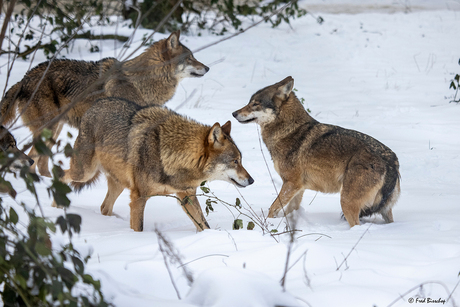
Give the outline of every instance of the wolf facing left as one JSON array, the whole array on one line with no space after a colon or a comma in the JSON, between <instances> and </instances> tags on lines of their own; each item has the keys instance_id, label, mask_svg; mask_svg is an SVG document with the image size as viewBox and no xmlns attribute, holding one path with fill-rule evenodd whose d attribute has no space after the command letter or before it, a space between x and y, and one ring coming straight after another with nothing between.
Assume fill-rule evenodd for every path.
<instances>
[{"instance_id":1,"label":"wolf facing left","mask_svg":"<svg viewBox=\"0 0 460 307\"><path fill-rule=\"evenodd\" d=\"M135 101L141 105L163 104L172 98L180 81L184 78L193 77L200 77L208 72L209 68L195 59L191 51L179 41L180 31L172 33L168 38L158 41L148 48L141 54L130 60L121 62L114 58L106 58L96 62L69 60L57 60L41 63L26 74L22 80L10 88L1 102L1 124L9 124L15 117L17 108L21 114L24 124L28 126L35 137L39 136L43 128L52 129L54 141L58 137L64 123L79 129L82 116L94 103L98 99L106 97L120 97ZM48 167L48 157L40 156L37 163L41 175L51 177ZM33 157L37 155L34 146L28 155Z\"/></svg>"},{"instance_id":2,"label":"wolf facing left","mask_svg":"<svg viewBox=\"0 0 460 307\"><path fill-rule=\"evenodd\" d=\"M102 215L111 215L115 201L125 188L130 189L130 227L136 231L143 231L144 210L148 197L159 195L176 194L182 207L199 231L210 228L195 195L197 187L204 181L221 180L227 181L239 187L247 186L255 182L242 165L241 153L230 136L231 125L229 120L224 126L216 122L212 127L198 123L161 106L142 107L130 101L119 98L107 98L100 101L87 111L83 118L70 163L70 169L65 171L62 177L63 182L72 183L76 190L92 183L103 171L107 178L108 190L106 197L101 206Z\"/></svg>"},{"instance_id":3,"label":"wolf facing left","mask_svg":"<svg viewBox=\"0 0 460 307\"><path fill-rule=\"evenodd\" d=\"M34 160L29 157L17 148L17 143L13 135L4 127L0 125L0 149L3 155L7 159L4 166L11 165L13 169L20 169L24 166L30 166L34 164ZM11 195L9 196L15 197L15 191L10 187L0 183L0 193L7 193Z\"/></svg>"},{"instance_id":4,"label":"wolf facing left","mask_svg":"<svg viewBox=\"0 0 460 307\"><path fill-rule=\"evenodd\" d=\"M393 222L392 208L400 195L400 178L398 158L392 150L372 137L360 132L318 122L308 114L292 90L294 82L293 77L288 77L281 81L256 92L246 106L234 112L233 116L241 123L255 122L260 125L262 137L271 155L275 169L283 180L281 191L271 206L268 217L274 217L281 213L287 214L299 208L305 188L326 193L340 193L340 202L344 216L351 227L361 224L359 218L379 213L387 223Z\"/></svg>"}]
</instances>

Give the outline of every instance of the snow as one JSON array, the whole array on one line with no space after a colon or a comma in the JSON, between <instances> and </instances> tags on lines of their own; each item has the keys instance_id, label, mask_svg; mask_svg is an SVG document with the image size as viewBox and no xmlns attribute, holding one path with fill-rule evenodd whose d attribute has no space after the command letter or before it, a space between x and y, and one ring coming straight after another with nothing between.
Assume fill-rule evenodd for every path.
<instances>
[{"instance_id":1,"label":"snow","mask_svg":"<svg viewBox=\"0 0 460 307\"><path fill-rule=\"evenodd\" d=\"M245 105L253 93L290 75L294 78L297 96L305 99L305 106L317 120L364 132L386 144L398 155L401 167L401 197L394 209L394 223L385 225L380 217L362 219L362 225L351 228L340 217L339 196L306 191L299 211L292 214L297 220L295 235L284 292L281 286L290 238L288 234L270 236L257 227L253 230L231 230L234 216L243 219L245 228L250 219L217 203L207 219L212 229L199 233L174 199L159 197L150 199L146 208L144 232L136 233L129 228L129 192L123 192L114 208L114 217L101 216L99 209L106 192L105 180L101 180L93 189L70 195L72 202L69 212L83 216L82 232L72 240L85 253L93 251L87 267L89 273L101 280L104 293L116 306L319 306L417 306L423 298L447 300L452 295L446 306L460 305L460 289L454 290L459 281L460 261L460 105L448 102L455 91L449 88L450 80L460 71L458 29L460 18L458 1L379 1L379 6L373 1L311 1L314 14L326 20L321 26L309 15L272 30L269 24L262 24L236 37L196 53L195 57L212 68L202 79L185 79L167 106L175 109L188 99L177 111L206 124L232 122L232 136L243 154L243 164L255 180L254 184L241 190L226 182L213 182L208 185L216 196L230 203L240 198L245 209L250 207L259 215L266 213L281 185L266 148L260 146L257 125L240 125L230 114ZM155 227L161 230L177 249L195 281L190 288L177 263L169 266L182 300L178 299L159 248ZM102 53L89 54L84 41L77 41L70 49L67 58L93 60L117 54L113 41L103 42ZM203 32L181 36L181 41L193 51L221 38ZM46 188L50 181L46 178L38 190L45 215L53 220L63 213L52 206ZM8 87L20 80L30 65L19 59L15 64ZM30 132L23 127L13 131L20 146L30 140ZM268 219L270 229L285 230L286 219ZM19 188L18 199L34 206L34 200L24 188ZM65 238L56 234L52 239L54 244L64 243ZM18 207L12 199L5 195L3 204ZM1 68L0 84L6 84L6 70ZM144 34L151 31L137 30L137 44ZM37 54L34 65L45 60L43 54ZM0 67L6 63L7 57L1 56ZM96 31L114 32L113 27ZM155 34L154 39L162 39L165 35ZM409 303L410 298L418 298L419 302ZM60 136L66 142L65 131Z\"/></svg>"}]
</instances>

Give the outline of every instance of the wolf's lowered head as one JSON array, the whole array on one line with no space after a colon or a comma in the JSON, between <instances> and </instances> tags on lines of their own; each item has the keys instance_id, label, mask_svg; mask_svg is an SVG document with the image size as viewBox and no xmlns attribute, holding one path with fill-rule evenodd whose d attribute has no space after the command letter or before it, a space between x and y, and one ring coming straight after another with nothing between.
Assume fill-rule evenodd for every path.
<instances>
[{"instance_id":1,"label":"wolf's lowered head","mask_svg":"<svg viewBox=\"0 0 460 307\"><path fill-rule=\"evenodd\" d=\"M18 170L25 166L31 166L35 161L32 159L17 148L17 144L15 139L13 135L4 127L0 125L0 150L7 158L11 159L11 168Z\"/></svg>"},{"instance_id":2,"label":"wolf's lowered head","mask_svg":"<svg viewBox=\"0 0 460 307\"><path fill-rule=\"evenodd\" d=\"M208 157L209 164L204 171L209 173L209 181L216 180L222 180L232 183L238 187L245 187L252 184L254 180L242 165L242 155L230 136L231 126L231 122L227 121L222 127L219 123L215 123L212 127L209 133L207 142L208 142L209 159Z\"/></svg>"}]
</instances>

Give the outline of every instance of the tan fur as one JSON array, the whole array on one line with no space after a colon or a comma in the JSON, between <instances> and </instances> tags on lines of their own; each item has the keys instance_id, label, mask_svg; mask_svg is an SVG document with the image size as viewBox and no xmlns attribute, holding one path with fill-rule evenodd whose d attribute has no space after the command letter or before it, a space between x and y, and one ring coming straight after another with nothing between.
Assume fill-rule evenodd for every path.
<instances>
[{"instance_id":1,"label":"tan fur","mask_svg":"<svg viewBox=\"0 0 460 307\"><path fill-rule=\"evenodd\" d=\"M276 170L283 180L281 191L269 210L269 217L275 217L281 210L285 215L299 208L303 192L307 189L328 193L341 193L341 204L344 215L350 226L359 225L359 217L380 213L387 222L393 222L392 209L398 198L400 192L399 181L399 163L395 154L387 147L373 138L362 133L336 126L319 123L309 115L292 91L294 79L288 77L282 81L258 91L252 96L248 105L232 114L240 123L257 122L261 127L262 137L271 155Z\"/></svg>"},{"instance_id":2,"label":"tan fur","mask_svg":"<svg viewBox=\"0 0 460 307\"><path fill-rule=\"evenodd\" d=\"M52 130L54 139L58 138L63 122L79 129L82 116L98 99L106 97L118 97L131 100L143 106L156 104L162 105L172 98L181 79L188 77L200 77L210 69L196 60L190 50L179 42L179 31L173 33L166 39L161 40L155 43L138 56L125 62L121 62L113 58L106 58L96 62L91 62L71 60L57 60L42 63L27 73L24 78L7 92L1 103L1 123L6 124L11 122L15 117L17 107L25 124L29 127L35 137L39 136L43 128L48 128ZM50 177L47 157L39 157L39 170L42 175ZM28 155L34 156L38 154L34 147Z\"/></svg>"},{"instance_id":3,"label":"tan fur","mask_svg":"<svg viewBox=\"0 0 460 307\"><path fill-rule=\"evenodd\" d=\"M252 184L253 180L241 164L241 154L230 136L231 125L229 121L221 127L218 122L210 127L185 118L166 108L158 106L142 107L132 102L117 98L106 98L94 105L83 117L80 132L74 145L75 155L71 158L70 167L63 177L64 182L74 182L79 189L82 183L91 182L102 170L107 177L108 185L107 195L101 207L102 214L108 215L112 214L115 201L125 187L131 190L130 217L130 227L136 231L143 231L144 210L147 199L152 196L174 194L181 200L181 205L199 231L209 228L198 201L195 196L197 187L204 181L225 180L242 187Z\"/></svg>"}]
</instances>

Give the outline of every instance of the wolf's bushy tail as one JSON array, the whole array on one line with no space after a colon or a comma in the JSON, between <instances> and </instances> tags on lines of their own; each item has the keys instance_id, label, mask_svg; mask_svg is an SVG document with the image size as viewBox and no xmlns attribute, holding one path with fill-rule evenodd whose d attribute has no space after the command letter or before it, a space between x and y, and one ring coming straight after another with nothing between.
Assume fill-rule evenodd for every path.
<instances>
[{"instance_id":1,"label":"wolf's bushy tail","mask_svg":"<svg viewBox=\"0 0 460 307\"><path fill-rule=\"evenodd\" d=\"M0 104L0 108L1 114L0 123L3 125L7 124L11 122L15 119L18 100L17 98L21 90L21 86L22 86L21 82L18 82L9 89L6 93Z\"/></svg>"},{"instance_id":2,"label":"wolf's bushy tail","mask_svg":"<svg viewBox=\"0 0 460 307\"><path fill-rule=\"evenodd\" d=\"M362 209L360 212L360 217L370 216L376 213L379 213L386 209L390 209L395 204L399 197L400 191L400 181L399 164L397 160L393 165L387 165L387 169L383 180L384 180L383 184L378 193L381 197L379 202L370 207Z\"/></svg>"},{"instance_id":3,"label":"wolf's bushy tail","mask_svg":"<svg viewBox=\"0 0 460 307\"><path fill-rule=\"evenodd\" d=\"M101 172L99 169L94 176L92 178L85 182L76 182L74 181L70 184L75 192L80 193L83 188L88 187L89 187L95 184L99 178Z\"/></svg>"}]
</instances>

